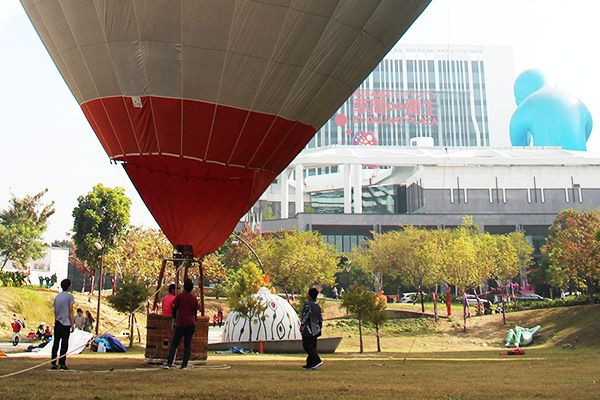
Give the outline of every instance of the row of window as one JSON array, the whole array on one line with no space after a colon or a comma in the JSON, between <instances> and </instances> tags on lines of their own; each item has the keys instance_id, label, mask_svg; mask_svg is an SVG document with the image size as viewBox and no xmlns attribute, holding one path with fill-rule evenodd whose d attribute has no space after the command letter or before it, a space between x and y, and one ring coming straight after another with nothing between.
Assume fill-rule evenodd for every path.
<instances>
[{"instance_id":1,"label":"row of window","mask_svg":"<svg viewBox=\"0 0 600 400\"><path fill-rule=\"evenodd\" d=\"M576 184L573 188L564 188L565 200L566 203L583 203L583 197L580 185ZM534 188L527 189L527 203L545 203L545 189ZM493 189L488 189L489 195L489 200L490 204L495 203L507 203L506 189L502 188L495 188ZM453 189L450 192L450 203L468 203L468 190L463 188Z\"/></svg>"},{"instance_id":2,"label":"row of window","mask_svg":"<svg viewBox=\"0 0 600 400\"><path fill-rule=\"evenodd\" d=\"M364 235L322 235L323 240L328 243L332 245L337 246L338 252L351 252L352 248L363 244L365 237Z\"/></svg>"}]
</instances>

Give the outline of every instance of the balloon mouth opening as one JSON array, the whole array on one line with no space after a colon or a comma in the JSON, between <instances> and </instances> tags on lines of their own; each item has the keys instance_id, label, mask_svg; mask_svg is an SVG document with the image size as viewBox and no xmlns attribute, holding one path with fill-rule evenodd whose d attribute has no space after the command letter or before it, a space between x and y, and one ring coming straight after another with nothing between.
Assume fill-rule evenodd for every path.
<instances>
[{"instance_id":1,"label":"balloon mouth opening","mask_svg":"<svg viewBox=\"0 0 600 400\"><path fill-rule=\"evenodd\" d=\"M194 255L193 246L190 244L178 244L173 247L175 247L175 251L173 255L173 258L189 259L194 259Z\"/></svg>"},{"instance_id":2,"label":"balloon mouth opening","mask_svg":"<svg viewBox=\"0 0 600 400\"><path fill-rule=\"evenodd\" d=\"M145 156L130 156L125 159L113 159L114 162L121 164L126 171L134 168L138 170L145 170L150 172L150 174L160 174L169 177L182 178L187 181L192 180L208 182L209 181L220 181L224 183L228 181L236 181L241 183L254 182L256 170L237 166L226 166L219 163L214 163L188 158L181 158L181 165L170 164L171 168L165 167L151 161L161 156L157 155ZM203 164L204 168L198 169L203 172L197 174L192 173L199 170L191 166L194 165ZM237 173L231 173L237 170Z\"/></svg>"}]
</instances>

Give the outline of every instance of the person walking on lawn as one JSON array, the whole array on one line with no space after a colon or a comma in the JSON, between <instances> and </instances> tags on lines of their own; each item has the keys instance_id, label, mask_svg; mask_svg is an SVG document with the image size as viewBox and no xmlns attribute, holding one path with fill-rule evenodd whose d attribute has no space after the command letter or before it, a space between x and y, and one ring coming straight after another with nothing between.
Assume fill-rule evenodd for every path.
<instances>
[{"instance_id":1,"label":"person walking on lawn","mask_svg":"<svg viewBox=\"0 0 600 400\"><path fill-rule=\"evenodd\" d=\"M61 283L62 292L56 296L53 305L55 312L55 318L54 337L51 356L52 370L60 369L65 370L69 369L66 365L66 355L68 348L70 334L74 328L74 317L73 306L75 302L72 294L68 292L71 288L71 281L65 278ZM57 367L56 359L60 344L60 350L59 367Z\"/></svg>"},{"instance_id":2,"label":"person walking on lawn","mask_svg":"<svg viewBox=\"0 0 600 400\"><path fill-rule=\"evenodd\" d=\"M184 292L177 295L173 302L173 311L172 315L173 319L172 325L174 330L173 338L169 352L167 363L162 367L165 369L171 369L177 348L180 344L182 337L184 340L184 352L181 369L187 369L187 365L191 354L191 342L196 326L197 311L199 308L198 299L191 293L193 289L193 283L191 279L186 279L184 283Z\"/></svg>"},{"instance_id":3,"label":"person walking on lawn","mask_svg":"<svg viewBox=\"0 0 600 400\"><path fill-rule=\"evenodd\" d=\"M306 364L302 368L306 370L316 369L323 364L317 352L317 338L321 336L322 322L322 315L320 306L316 302L318 292L316 288L311 288L308 292L307 300L304 305L301 318L300 325L303 347L307 355Z\"/></svg>"}]
</instances>

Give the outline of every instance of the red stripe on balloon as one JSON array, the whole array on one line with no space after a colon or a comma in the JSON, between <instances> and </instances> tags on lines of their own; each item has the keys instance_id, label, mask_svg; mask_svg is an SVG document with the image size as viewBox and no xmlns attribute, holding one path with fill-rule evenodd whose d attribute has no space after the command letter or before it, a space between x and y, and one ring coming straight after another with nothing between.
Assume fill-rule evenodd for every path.
<instances>
[{"instance_id":1,"label":"red stripe on balloon","mask_svg":"<svg viewBox=\"0 0 600 400\"><path fill-rule=\"evenodd\" d=\"M157 97L141 97L142 107L135 107L131 97L111 97L102 99L96 99L82 104L82 109L110 157L122 160L126 155L163 153L234 165L279 172L289 164L315 134L316 128L297 121L291 121L277 116L220 105L192 100Z\"/></svg>"},{"instance_id":2,"label":"red stripe on balloon","mask_svg":"<svg viewBox=\"0 0 600 400\"><path fill-rule=\"evenodd\" d=\"M214 251L226 240L243 214L252 206L268 185L275 179L277 175L264 172L255 172L247 169L230 167L193 160L164 156L134 156L127 159L123 166L144 202L165 234L173 244L188 244L193 246L195 255L199 257Z\"/></svg>"},{"instance_id":3,"label":"red stripe on balloon","mask_svg":"<svg viewBox=\"0 0 600 400\"><path fill-rule=\"evenodd\" d=\"M216 250L230 234L242 215L254 204L269 185L315 134L315 128L305 124L262 113L197 101L156 97L141 97L141 107L135 107L131 98L113 97L82 103L82 108L110 157L124 162L124 167L136 189L165 234L173 244L192 244L196 256L202 256Z\"/></svg>"}]
</instances>

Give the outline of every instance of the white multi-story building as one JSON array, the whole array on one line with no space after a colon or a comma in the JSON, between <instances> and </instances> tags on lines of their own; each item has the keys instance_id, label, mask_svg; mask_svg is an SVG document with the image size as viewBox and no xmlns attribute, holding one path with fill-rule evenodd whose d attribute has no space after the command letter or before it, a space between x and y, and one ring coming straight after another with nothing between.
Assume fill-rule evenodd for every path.
<instances>
[{"instance_id":1,"label":"white multi-story building","mask_svg":"<svg viewBox=\"0 0 600 400\"><path fill-rule=\"evenodd\" d=\"M600 207L600 155L552 148L510 147L509 122L516 106L513 93L514 75L511 49L507 47L467 46L397 46L383 61L260 198L253 211L258 215L268 205L277 219L261 223L262 230L290 229L317 230L341 251L348 251L372 233L398 229L400 224L441 228L461 225L463 216L469 215L485 230L491 233L525 232L538 251L557 213L566 208L581 210Z\"/></svg>"},{"instance_id":2,"label":"white multi-story building","mask_svg":"<svg viewBox=\"0 0 600 400\"><path fill-rule=\"evenodd\" d=\"M37 260L32 260L28 262L24 269L16 268L10 259L5 267L5 271L19 271L24 270L29 273L29 280L32 285L36 286L41 283L39 282L40 277L44 279L56 274L56 281L51 289L60 290L60 282L68 277L69 252L68 249L51 247L45 250L43 257Z\"/></svg>"},{"instance_id":3,"label":"white multi-story building","mask_svg":"<svg viewBox=\"0 0 600 400\"><path fill-rule=\"evenodd\" d=\"M428 138L436 146L510 146L508 130L510 118L516 106L513 93L514 73L512 50L509 46L459 46L437 45L420 46L397 45L382 61L354 93L316 134L307 147L312 148L334 145L359 145L410 146L412 138Z\"/></svg>"}]
</instances>

